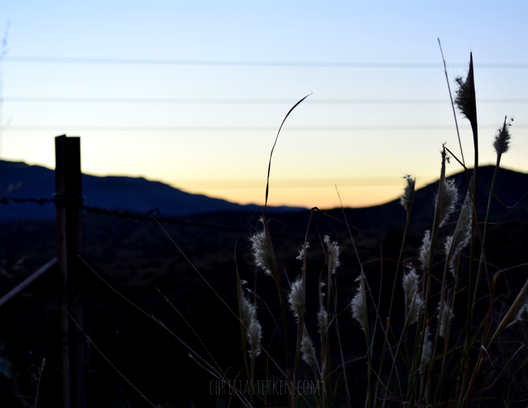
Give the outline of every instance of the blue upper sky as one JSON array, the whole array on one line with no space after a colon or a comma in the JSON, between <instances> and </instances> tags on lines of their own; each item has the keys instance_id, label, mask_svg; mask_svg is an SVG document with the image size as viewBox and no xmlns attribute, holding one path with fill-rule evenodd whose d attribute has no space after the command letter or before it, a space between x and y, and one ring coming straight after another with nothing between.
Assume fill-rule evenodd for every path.
<instances>
[{"instance_id":1,"label":"blue upper sky","mask_svg":"<svg viewBox=\"0 0 528 408\"><path fill-rule=\"evenodd\" d=\"M308 93L313 94L289 116L274 153L270 203L326 207L338 205L337 187L345 205L368 205L396 198L403 186L403 175L410 173L422 184L439 177L440 151L443 142L456 154L461 154L437 37L441 40L452 90L456 88L453 78L466 74L469 55L473 51L483 165L495 162L491 142L505 115L514 117L512 149L503 159L504 166L527 173L528 141L528 57L525 42L528 37L526 2L446 1L442 2L276 1L257 2L237 1L4 1L0 14L0 29L8 31L2 66L1 157L54 167L53 136L60 134L82 136L83 171L94 174L124 174L160 180L191 192L199 192L244 203L263 201L268 158L278 127L291 106ZM463 118L458 114L465 157L473 156L470 131ZM453 160L448 172L461 170Z\"/></svg>"}]
</instances>

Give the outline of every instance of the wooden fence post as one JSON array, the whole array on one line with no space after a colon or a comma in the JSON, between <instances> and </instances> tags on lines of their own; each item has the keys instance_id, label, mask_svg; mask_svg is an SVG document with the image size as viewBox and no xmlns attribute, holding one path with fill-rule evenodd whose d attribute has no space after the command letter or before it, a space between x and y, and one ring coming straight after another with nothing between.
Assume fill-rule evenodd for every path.
<instances>
[{"instance_id":1,"label":"wooden fence post","mask_svg":"<svg viewBox=\"0 0 528 408\"><path fill-rule=\"evenodd\" d=\"M82 189L80 143L80 137L67 137L64 135L55 137L56 168L55 172L56 194L57 255L57 261L61 276L59 312L62 340L61 364L62 372L62 394L63 408L85 408L85 337L74 322L82 328L84 321L82 299L79 284L79 277L77 253L81 246L82 222Z\"/></svg>"}]
</instances>

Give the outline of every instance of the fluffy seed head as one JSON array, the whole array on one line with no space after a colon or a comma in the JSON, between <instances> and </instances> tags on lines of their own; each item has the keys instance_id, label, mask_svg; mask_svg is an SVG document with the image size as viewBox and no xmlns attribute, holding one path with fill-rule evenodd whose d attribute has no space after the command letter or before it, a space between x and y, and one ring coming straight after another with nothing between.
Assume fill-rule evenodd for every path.
<instances>
[{"instance_id":1,"label":"fluffy seed head","mask_svg":"<svg viewBox=\"0 0 528 408\"><path fill-rule=\"evenodd\" d=\"M406 181L406 186L405 184L404 192L400 199L400 203L405 209L408 213L410 212L414 198L415 190L415 185L416 179L414 179L409 175L405 175L404 177Z\"/></svg>"},{"instance_id":2,"label":"fluffy seed head","mask_svg":"<svg viewBox=\"0 0 528 408\"><path fill-rule=\"evenodd\" d=\"M310 244L311 243L307 242L301 247L301 250L299 250L299 254L296 258L296 259L301 261L303 260L305 255L306 255L306 251L310 248Z\"/></svg>"},{"instance_id":3,"label":"fluffy seed head","mask_svg":"<svg viewBox=\"0 0 528 408\"><path fill-rule=\"evenodd\" d=\"M431 359L432 353L432 343L429 337L429 327L426 327L425 332L425 336L422 353L421 358L421 364L420 369L422 377L423 380L425 371L424 373L425 366L430 359Z\"/></svg>"},{"instance_id":4,"label":"fluffy seed head","mask_svg":"<svg viewBox=\"0 0 528 408\"><path fill-rule=\"evenodd\" d=\"M340 265L339 256L340 250L339 245L335 242L331 241L329 236L325 234L324 238L324 242L326 243L328 250L328 267L331 274L335 274L337 269Z\"/></svg>"},{"instance_id":5,"label":"fluffy seed head","mask_svg":"<svg viewBox=\"0 0 528 408\"><path fill-rule=\"evenodd\" d=\"M367 315L366 304L366 300L364 297L364 290L362 280L360 280L360 283L357 289L356 293L351 302L351 307L352 315L355 320L359 322L364 331L366 327L366 319Z\"/></svg>"},{"instance_id":6,"label":"fluffy seed head","mask_svg":"<svg viewBox=\"0 0 528 408\"><path fill-rule=\"evenodd\" d=\"M453 315L450 301L446 301L443 308L441 308L441 304L439 301L438 309L439 331L439 335L445 339L446 328L449 327L451 320L454 315Z\"/></svg>"},{"instance_id":7,"label":"fluffy seed head","mask_svg":"<svg viewBox=\"0 0 528 408\"><path fill-rule=\"evenodd\" d=\"M251 358L257 357L261 352L260 341L262 337L262 328L257 318L257 307L253 304L243 295L241 301L241 320L245 327L244 330L246 334L247 341L250 345L250 349L248 352Z\"/></svg>"},{"instance_id":8,"label":"fluffy seed head","mask_svg":"<svg viewBox=\"0 0 528 408\"><path fill-rule=\"evenodd\" d=\"M301 345L301 357L311 368L315 368L316 364L316 360L315 353L311 339L306 330L303 334Z\"/></svg>"},{"instance_id":9,"label":"fluffy seed head","mask_svg":"<svg viewBox=\"0 0 528 408\"><path fill-rule=\"evenodd\" d=\"M328 315L326 309L322 306L321 306L317 314L319 330L319 333L324 334L322 335L326 334L328 323Z\"/></svg>"},{"instance_id":10,"label":"fluffy seed head","mask_svg":"<svg viewBox=\"0 0 528 408\"><path fill-rule=\"evenodd\" d=\"M403 281L403 285L405 297L405 306L408 311L409 315L409 324L413 324L418 320L420 311L423 309L424 303L419 286L419 282L420 280L415 268L408 268L408 272L404 274Z\"/></svg>"},{"instance_id":11,"label":"fluffy seed head","mask_svg":"<svg viewBox=\"0 0 528 408\"><path fill-rule=\"evenodd\" d=\"M422 269L427 270L429 265L430 252L431 238L430 234L430 230L426 230L426 231L423 238L421 248L420 246L419 258Z\"/></svg>"},{"instance_id":12,"label":"fluffy seed head","mask_svg":"<svg viewBox=\"0 0 528 408\"><path fill-rule=\"evenodd\" d=\"M449 264L450 270L453 275L454 278L456 278L455 272L453 268L455 266L454 261L455 263L456 257L452 255L454 255L454 248L450 255L451 248L453 245L453 239L454 235L451 235L446 237L446 239L444 243L444 251L446 255L446 260Z\"/></svg>"},{"instance_id":13,"label":"fluffy seed head","mask_svg":"<svg viewBox=\"0 0 528 408\"><path fill-rule=\"evenodd\" d=\"M465 80L461 77L455 79L459 86L456 92L455 104L456 104L458 108L469 121L475 130L477 123L477 112L475 90L474 76L472 55L471 54L468 74Z\"/></svg>"},{"instance_id":14,"label":"fluffy seed head","mask_svg":"<svg viewBox=\"0 0 528 408\"><path fill-rule=\"evenodd\" d=\"M528 299L525 299L524 304L520 307L518 312L517 313L515 319L506 327L510 327L516 323L520 323L528 321Z\"/></svg>"},{"instance_id":15,"label":"fluffy seed head","mask_svg":"<svg viewBox=\"0 0 528 408\"><path fill-rule=\"evenodd\" d=\"M250 239L252 243L251 248L254 259L255 265L260 269L267 275L272 276L272 257L271 250L268 244L264 231L261 231L252 235Z\"/></svg>"},{"instance_id":16,"label":"fluffy seed head","mask_svg":"<svg viewBox=\"0 0 528 408\"><path fill-rule=\"evenodd\" d=\"M513 119L512 118L508 124L506 115L502 129L499 129L498 133L493 143L493 145L498 156L502 155L502 154L507 152L509 148L510 139L509 128L512 124Z\"/></svg>"},{"instance_id":17,"label":"fluffy seed head","mask_svg":"<svg viewBox=\"0 0 528 408\"><path fill-rule=\"evenodd\" d=\"M262 326L257 319L251 321L248 334L247 339L250 345L250 349L248 353L249 353L250 358L254 358L261 354L261 350L260 343L262 336Z\"/></svg>"},{"instance_id":18,"label":"fluffy seed head","mask_svg":"<svg viewBox=\"0 0 528 408\"><path fill-rule=\"evenodd\" d=\"M432 346L431 341L429 337L429 329L427 326L425 333L424 345L422 355L422 360L421 358L422 364L428 363L426 362L431 358L432 350Z\"/></svg>"},{"instance_id":19,"label":"fluffy seed head","mask_svg":"<svg viewBox=\"0 0 528 408\"><path fill-rule=\"evenodd\" d=\"M447 257L447 262L449 263L450 271L456 279L456 272L455 263L462 250L467 246L471 238L472 212L472 207L470 191L468 190L460 212L459 218L453 235L448 237L445 242L444 247Z\"/></svg>"},{"instance_id":20,"label":"fluffy seed head","mask_svg":"<svg viewBox=\"0 0 528 408\"><path fill-rule=\"evenodd\" d=\"M439 227L442 227L451 213L455 210L456 203L458 199L458 192L453 179L447 181L445 177L446 169L446 161L450 162L446 150L445 145L444 145L441 152L441 173L437 193L435 199L435 208L436 216L438 219Z\"/></svg>"},{"instance_id":21,"label":"fluffy seed head","mask_svg":"<svg viewBox=\"0 0 528 408\"><path fill-rule=\"evenodd\" d=\"M296 281L292 283L290 293L288 299L288 303L290 304L290 308L293 312L298 324L302 316L304 316L305 306L305 288L303 279L300 276Z\"/></svg>"},{"instance_id":22,"label":"fluffy seed head","mask_svg":"<svg viewBox=\"0 0 528 408\"><path fill-rule=\"evenodd\" d=\"M240 313L241 317L241 320L245 327L249 328L251 322L255 317L256 319L256 307L245 297L247 296L242 295L241 302L241 309Z\"/></svg>"},{"instance_id":23,"label":"fluffy seed head","mask_svg":"<svg viewBox=\"0 0 528 408\"><path fill-rule=\"evenodd\" d=\"M440 222L439 227L442 227L445 223L450 215L455 211L457 200L458 202L458 190L453 179L449 179L444 181L444 185L443 189L439 189L436 198L436 207L440 213Z\"/></svg>"}]
</instances>

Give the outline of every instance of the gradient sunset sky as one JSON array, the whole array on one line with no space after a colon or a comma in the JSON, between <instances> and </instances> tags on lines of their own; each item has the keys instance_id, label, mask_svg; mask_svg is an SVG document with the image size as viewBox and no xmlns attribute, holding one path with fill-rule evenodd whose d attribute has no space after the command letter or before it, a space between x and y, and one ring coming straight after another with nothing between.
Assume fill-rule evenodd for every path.
<instances>
[{"instance_id":1,"label":"gradient sunset sky","mask_svg":"<svg viewBox=\"0 0 528 408\"><path fill-rule=\"evenodd\" d=\"M452 91L456 90L455 77L466 76L470 52L474 57L482 165L495 162L492 141L506 114L513 117L511 150L501 160L504 167L528 173L528 3L521 1L405 1L107 1L50 1L6 0L0 9L0 28L4 39L2 68L0 158L54 167L54 135L81 136L83 172L96 175L125 175L162 181L189 192L201 193L241 203L263 203L269 155L279 126L289 109L304 96L312 94L290 114L280 136L272 160L270 204L326 208L340 206L336 186L345 206L363 206L384 203L401 195L405 174L414 175L420 187L439 178L441 144L445 143L460 158L460 151L449 94L437 38L441 41ZM473 157L471 132L466 120L457 112L465 158ZM447 172L456 173L462 168L452 159Z\"/></svg>"}]
</instances>

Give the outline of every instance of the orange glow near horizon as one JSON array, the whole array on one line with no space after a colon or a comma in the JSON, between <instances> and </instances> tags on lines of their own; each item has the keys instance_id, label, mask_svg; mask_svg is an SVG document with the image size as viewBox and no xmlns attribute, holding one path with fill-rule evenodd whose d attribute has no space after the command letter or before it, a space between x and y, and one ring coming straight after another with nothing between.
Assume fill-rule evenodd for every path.
<instances>
[{"instance_id":1,"label":"orange glow near horizon","mask_svg":"<svg viewBox=\"0 0 528 408\"><path fill-rule=\"evenodd\" d=\"M268 205L273 206L290 206L310 208L315 207L322 209L337 208L341 206L338 194L339 193L344 207L366 207L383 204L398 198L401 194L403 187L395 186L365 186L343 187L337 186L337 191L335 187L289 188L270 188ZM183 189L184 191L195 194L202 194L242 204L263 204L265 197L265 188L240 188L238 189Z\"/></svg>"}]
</instances>

